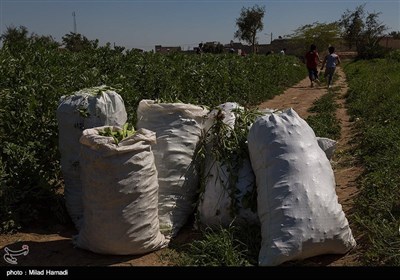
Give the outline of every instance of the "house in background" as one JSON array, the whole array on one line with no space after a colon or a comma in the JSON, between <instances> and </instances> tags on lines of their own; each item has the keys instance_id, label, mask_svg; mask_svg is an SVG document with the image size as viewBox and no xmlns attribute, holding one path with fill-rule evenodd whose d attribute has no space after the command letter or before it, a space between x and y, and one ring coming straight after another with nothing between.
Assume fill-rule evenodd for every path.
<instances>
[{"instance_id":1,"label":"house in background","mask_svg":"<svg viewBox=\"0 0 400 280\"><path fill-rule=\"evenodd\" d=\"M380 45L383 47L391 49L400 49L400 39L395 38L387 36L385 36L380 39L379 44Z\"/></svg>"},{"instance_id":2,"label":"house in background","mask_svg":"<svg viewBox=\"0 0 400 280\"><path fill-rule=\"evenodd\" d=\"M252 53L251 46L247 45L243 45L243 44L239 42L234 42L232 41L228 44L226 44L222 47L224 48L224 52L235 53L239 54L239 55L243 52L247 54Z\"/></svg>"},{"instance_id":3,"label":"house in background","mask_svg":"<svg viewBox=\"0 0 400 280\"><path fill-rule=\"evenodd\" d=\"M274 40L269 44L256 44L256 53L263 55L273 53L279 53L282 49L286 48L286 54L297 56L302 59L304 54L307 50L307 48L288 38L278 37L280 38ZM234 42L233 40L229 43L223 45L216 41L203 43L200 51L200 46L184 52L190 53L198 53L202 52L219 53L223 52L228 53L235 53L239 55L243 53L248 54L252 53L252 45L245 45L240 42ZM357 56L357 52L354 47L351 50L344 41L340 41L335 44L336 52L344 58L353 58ZM380 39L379 44L383 47L390 49L400 49L400 39L389 36L385 36ZM173 52L183 52L182 48L179 46L169 46L155 45L155 52L166 54ZM328 48L319 49L320 54L326 53Z\"/></svg>"}]
</instances>

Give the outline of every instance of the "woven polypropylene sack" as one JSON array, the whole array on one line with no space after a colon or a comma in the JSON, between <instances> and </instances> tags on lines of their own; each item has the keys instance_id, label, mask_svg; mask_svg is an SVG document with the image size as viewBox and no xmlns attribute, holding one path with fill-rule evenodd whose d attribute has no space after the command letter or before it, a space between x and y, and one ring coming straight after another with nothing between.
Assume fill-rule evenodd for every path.
<instances>
[{"instance_id":1,"label":"woven polypropylene sack","mask_svg":"<svg viewBox=\"0 0 400 280\"><path fill-rule=\"evenodd\" d=\"M286 261L306 258L322 254L344 254L353 248L356 244L347 220L336 195L334 173L327 157L319 146L313 130L292 108L280 114L273 114L259 118L250 129L248 141L251 162L256 178L257 189L258 213L261 224L262 242L259 257L259 265L264 266L278 265Z\"/></svg>"},{"instance_id":2,"label":"woven polypropylene sack","mask_svg":"<svg viewBox=\"0 0 400 280\"><path fill-rule=\"evenodd\" d=\"M213 147L206 147L206 158L204 171L205 183L204 191L200 195L200 199L198 207L198 217L201 224L212 227L227 226L234 222L246 222L250 224L258 224L258 218L257 213L253 212L250 208L246 208L243 204L243 200L245 196L252 193L255 186L255 178L248 158L238 159L234 162L229 162L222 163L218 161L213 154ZM208 114L205 129L210 142L212 142L213 133L211 131L216 121L217 117L229 128L227 133L234 129L236 117L234 111L245 109L238 104L233 102L227 102L220 105ZM234 166L239 163L237 174L232 174L227 165ZM237 178L233 186L231 177ZM221 117L217 115L222 113Z\"/></svg>"},{"instance_id":3,"label":"woven polypropylene sack","mask_svg":"<svg viewBox=\"0 0 400 280\"><path fill-rule=\"evenodd\" d=\"M179 103L157 103L152 100L142 100L139 104L137 111L137 127L148 129L156 133L156 143L151 146L155 157L155 162L158 173L159 191L159 210L160 228L163 233L171 237L176 235L180 229L187 221L190 215L193 213L199 188L199 176L196 171L194 163L194 158L195 152L201 138L206 114L209 110L196 105Z\"/></svg>"},{"instance_id":4,"label":"woven polypropylene sack","mask_svg":"<svg viewBox=\"0 0 400 280\"><path fill-rule=\"evenodd\" d=\"M168 242L159 230L158 211L158 192L157 171L155 167L153 154L150 147L155 141L155 133L141 128L133 135L121 141L118 145L114 144L113 137L102 136L98 133L106 127L100 127L85 130L80 140L81 144L81 173L84 215L82 227L75 241L77 246L97 253L121 255L134 254L141 254L156 250L166 246ZM113 130L120 129L112 126Z\"/></svg>"},{"instance_id":5,"label":"woven polypropylene sack","mask_svg":"<svg viewBox=\"0 0 400 280\"><path fill-rule=\"evenodd\" d=\"M333 156L336 149L337 143L337 141L328 138L322 137L317 137L318 144L321 149L325 152L326 157L330 160L331 160Z\"/></svg>"},{"instance_id":6,"label":"woven polypropylene sack","mask_svg":"<svg viewBox=\"0 0 400 280\"><path fill-rule=\"evenodd\" d=\"M60 164L65 186L64 191L66 206L68 212L78 231L81 226L81 221L83 213L81 193L80 168L80 145L79 140L84 129L107 125L114 126L121 126L127 121L127 115L123 100L119 94L105 86L101 86L93 88L84 89L74 93L73 95L61 97L56 113L57 117L59 132L59 149L61 157Z\"/></svg>"}]
</instances>

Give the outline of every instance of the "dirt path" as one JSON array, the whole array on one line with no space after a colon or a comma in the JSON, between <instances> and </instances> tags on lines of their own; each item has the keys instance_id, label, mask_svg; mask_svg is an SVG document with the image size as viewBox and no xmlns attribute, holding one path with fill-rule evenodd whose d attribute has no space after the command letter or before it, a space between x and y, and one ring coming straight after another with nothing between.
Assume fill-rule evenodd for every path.
<instances>
[{"instance_id":1,"label":"dirt path","mask_svg":"<svg viewBox=\"0 0 400 280\"><path fill-rule=\"evenodd\" d=\"M0 235L0 251L4 252L5 247L14 250L20 250L24 244L29 246L29 255L19 258L19 264L26 266L130 266L160 266L169 264L166 256L166 249L141 256L110 256L96 254L73 247L71 237L77 233L72 226L56 225L50 228L39 230L33 225L32 229L26 229L25 231L10 235ZM337 102L340 106L337 111L337 117L341 123L341 136L332 163L334 169L337 188L337 194L352 228L352 222L351 218L353 199L357 192L355 181L360 174L362 170L354 164L354 160L349 152L352 147L351 139L353 134L351 122L344 106L344 97L348 91L343 71L339 67L337 73L339 77L335 84L339 89L337 95ZM307 110L314 102L327 92L326 86L317 86L310 89L308 77L280 95L257 106L261 108L271 108L282 109L292 107L305 120L310 114ZM358 251L354 250L346 255L331 255L312 258L300 263L302 265L334 266L338 265L343 266L358 265ZM178 242L185 242L191 238L190 229L184 229L178 236ZM8 265L1 255L0 266Z\"/></svg>"}]
</instances>

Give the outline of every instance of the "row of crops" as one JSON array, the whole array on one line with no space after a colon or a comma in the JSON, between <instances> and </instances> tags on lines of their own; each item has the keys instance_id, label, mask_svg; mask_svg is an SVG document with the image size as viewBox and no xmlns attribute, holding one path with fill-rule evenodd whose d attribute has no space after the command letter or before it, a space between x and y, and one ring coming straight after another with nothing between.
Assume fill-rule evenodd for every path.
<instances>
[{"instance_id":1,"label":"row of crops","mask_svg":"<svg viewBox=\"0 0 400 280\"><path fill-rule=\"evenodd\" d=\"M125 53L105 47L78 52L61 51L54 47L38 42L29 42L17 50L4 46L0 51L0 211L0 231L8 231L29 224L38 219L53 217L62 222L66 217L62 193L63 182L60 171L58 145L58 129L55 115L59 99L63 95L69 95L81 89L105 84L114 88L124 98L129 120L132 124L136 124L136 111L139 101L143 99L158 99L163 102L179 102L196 104L212 107L228 101L236 102L243 106L251 107L282 92L283 89L297 82L306 76L306 70L296 57L276 55L243 57L231 54L217 55L200 55L141 53L129 51Z\"/></svg>"},{"instance_id":2,"label":"row of crops","mask_svg":"<svg viewBox=\"0 0 400 280\"><path fill-rule=\"evenodd\" d=\"M365 173L360 183L361 187L356 203L355 219L359 229L363 234L365 247L363 257L364 263L368 265L400 265L400 257L399 252L400 248L399 235L400 213L400 112L400 50L391 53L386 59L377 59L366 61L359 61L348 64L345 68L349 84L349 95L347 99L350 114L357 124L359 144L355 155L359 155L365 168Z\"/></svg>"}]
</instances>

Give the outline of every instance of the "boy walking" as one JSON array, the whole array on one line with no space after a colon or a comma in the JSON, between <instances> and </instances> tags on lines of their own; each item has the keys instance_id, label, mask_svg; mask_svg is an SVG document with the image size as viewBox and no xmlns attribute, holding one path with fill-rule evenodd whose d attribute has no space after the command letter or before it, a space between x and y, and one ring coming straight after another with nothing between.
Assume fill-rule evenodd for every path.
<instances>
[{"instance_id":1,"label":"boy walking","mask_svg":"<svg viewBox=\"0 0 400 280\"><path fill-rule=\"evenodd\" d=\"M310 50L306 53L305 57L306 61L306 66L308 70L309 78L311 83L311 87L313 87L313 82L315 81L319 83L319 80L317 67L319 62L321 62L319 55L316 49L316 45L312 44L310 47Z\"/></svg>"},{"instance_id":2,"label":"boy walking","mask_svg":"<svg viewBox=\"0 0 400 280\"><path fill-rule=\"evenodd\" d=\"M321 71L322 71L326 62L326 68L324 76L325 78L328 77L328 88L331 88L333 76L337 65L339 65L341 62L339 57L335 52L335 48L332 46L328 48L329 54L325 56L324 60L322 64Z\"/></svg>"}]
</instances>

